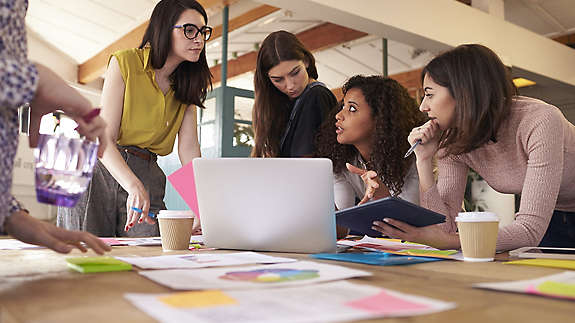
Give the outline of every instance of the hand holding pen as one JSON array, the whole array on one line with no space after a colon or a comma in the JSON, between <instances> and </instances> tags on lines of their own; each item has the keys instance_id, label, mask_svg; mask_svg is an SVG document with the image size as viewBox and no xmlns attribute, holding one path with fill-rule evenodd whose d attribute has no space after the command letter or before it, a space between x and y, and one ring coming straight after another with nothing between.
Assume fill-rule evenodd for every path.
<instances>
[{"instance_id":1,"label":"hand holding pen","mask_svg":"<svg viewBox=\"0 0 575 323\"><path fill-rule=\"evenodd\" d=\"M414 151L416 153L418 162L432 158L437 150L441 134L441 130L436 119L431 119L421 126L413 129L408 137L408 141L411 145L410 149L406 153L404 157L405 158L409 157Z\"/></svg>"}]
</instances>

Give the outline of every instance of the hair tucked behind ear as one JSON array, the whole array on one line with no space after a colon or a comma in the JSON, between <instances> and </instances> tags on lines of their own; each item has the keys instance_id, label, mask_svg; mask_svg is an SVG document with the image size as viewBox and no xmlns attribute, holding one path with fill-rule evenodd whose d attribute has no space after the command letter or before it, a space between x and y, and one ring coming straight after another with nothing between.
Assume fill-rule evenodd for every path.
<instances>
[{"instance_id":1,"label":"hair tucked behind ear","mask_svg":"<svg viewBox=\"0 0 575 323\"><path fill-rule=\"evenodd\" d=\"M272 33L265 38L258 53L256 69L254 78L255 100L252 119L255 136L255 145L252 151L252 157L277 157L280 152L280 142L289 117L289 98L275 87L271 82L268 75L269 70L283 61L300 60L307 64L306 70L310 78L317 79L318 75L314 57L294 35L285 31L278 31Z\"/></svg>"},{"instance_id":2,"label":"hair tucked behind ear","mask_svg":"<svg viewBox=\"0 0 575 323\"><path fill-rule=\"evenodd\" d=\"M491 140L496 141L497 132L504 121L509 115L513 97L516 93L516 89L512 83L510 73L495 53L487 47L475 44L461 45L434 58L422 71L421 80L428 74L438 85L448 88L449 92L456 102L455 108L454 123L444 134L439 147L444 148L447 154L459 154L469 152L485 144Z\"/></svg>"},{"instance_id":3,"label":"hair tucked behind ear","mask_svg":"<svg viewBox=\"0 0 575 323\"><path fill-rule=\"evenodd\" d=\"M196 10L202 15L206 24L208 23L208 18L206 12L199 2L192 0L162 0L155 7L152 13L149 24L144 35L139 48L143 48L148 44L150 47L150 56L151 64L154 69L159 69L163 67L165 63L172 46L172 39L171 35L175 24L183 12L188 9ZM208 66L206 57L205 46L197 62L185 61L179 64L170 76L171 86L175 93L176 99L185 104L193 104L202 108L208 92L212 87L212 75Z\"/></svg>"},{"instance_id":4,"label":"hair tucked behind ear","mask_svg":"<svg viewBox=\"0 0 575 323\"><path fill-rule=\"evenodd\" d=\"M411 129L425 122L425 116L419 112L417 102L409 96L408 91L395 80L381 76L366 76L358 75L349 79L342 88L344 95L351 89L359 89L362 93L371 110L371 116L375 123L374 140L371 155L368 161L368 167L376 172L383 178L383 182L394 196L399 195L402 191L404 180L413 163L413 157L405 159L404 154L410 148L407 139ZM337 142L335 122L335 115L340 111L342 103L338 107L334 108L322 126L316 141L317 157L331 158L336 175L346 171L345 163L354 160L359 153L353 145L341 144Z\"/></svg>"}]
</instances>

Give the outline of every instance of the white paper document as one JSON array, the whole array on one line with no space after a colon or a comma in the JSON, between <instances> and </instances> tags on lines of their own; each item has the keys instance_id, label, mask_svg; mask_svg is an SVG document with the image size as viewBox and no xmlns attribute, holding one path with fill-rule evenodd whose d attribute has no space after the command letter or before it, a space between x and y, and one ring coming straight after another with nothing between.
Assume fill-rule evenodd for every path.
<instances>
[{"instance_id":1,"label":"white paper document","mask_svg":"<svg viewBox=\"0 0 575 323\"><path fill-rule=\"evenodd\" d=\"M0 250L14 250L29 249L44 248L46 247L25 243L15 239L0 239Z\"/></svg>"},{"instance_id":2,"label":"white paper document","mask_svg":"<svg viewBox=\"0 0 575 323\"><path fill-rule=\"evenodd\" d=\"M143 269L191 269L211 267L240 265L249 264L261 264L280 263L295 262L295 259L280 257L275 257L253 252L240 252L236 253L210 253L194 254L190 253L174 255L147 257L114 257L121 260L137 266Z\"/></svg>"},{"instance_id":3,"label":"white paper document","mask_svg":"<svg viewBox=\"0 0 575 323\"><path fill-rule=\"evenodd\" d=\"M347 268L342 266L306 261L299 261L294 263L266 265L188 270L169 270L139 271L140 274L162 285L179 290L224 289L250 289L282 287L300 285L306 285L314 283L344 279L356 277L371 276L369 272Z\"/></svg>"},{"instance_id":4,"label":"white paper document","mask_svg":"<svg viewBox=\"0 0 575 323\"><path fill-rule=\"evenodd\" d=\"M135 306L158 321L166 323L181 322L221 323L236 322L334 322L386 317L399 317L429 314L454 308L456 304L397 292L381 288L342 281L304 286L262 290L247 290L225 291L214 290L160 294L124 294L126 298Z\"/></svg>"},{"instance_id":5,"label":"white paper document","mask_svg":"<svg viewBox=\"0 0 575 323\"><path fill-rule=\"evenodd\" d=\"M557 274L545 276L537 279L491 283L478 283L473 285L473 287L479 288L518 293L524 293L541 296L575 300L575 271L565 271L565 272Z\"/></svg>"}]
</instances>

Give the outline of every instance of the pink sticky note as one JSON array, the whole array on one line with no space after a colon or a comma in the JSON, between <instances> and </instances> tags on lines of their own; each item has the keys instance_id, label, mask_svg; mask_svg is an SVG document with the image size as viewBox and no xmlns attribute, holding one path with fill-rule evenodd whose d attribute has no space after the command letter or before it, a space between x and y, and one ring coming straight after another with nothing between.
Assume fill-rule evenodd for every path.
<instances>
[{"instance_id":1,"label":"pink sticky note","mask_svg":"<svg viewBox=\"0 0 575 323\"><path fill-rule=\"evenodd\" d=\"M170 182L183 199L198 218L200 217L198 205L196 189L194 173L193 168L193 164L194 163L190 162L173 173L167 177Z\"/></svg>"},{"instance_id":2,"label":"pink sticky note","mask_svg":"<svg viewBox=\"0 0 575 323\"><path fill-rule=\"evenodd\" d=\"M111 246L127 245L126 244L126 243L117 239L113 238L101 238L99 239Z\"/></svg>"},{"instance_id":3,"label":"pink sticky note","mask_svg":"<svg viewBox=\"0 0 575 323\"><path fill-rule=\"evenodd\" d=\"M345 304L347 306L377 314L390 315L408 312L412 312L416 313L422 310L430 309L428 305L413 302L390 294L385 291L382 291L375 295L352 301Z\"/></svg>"}]
</instances>

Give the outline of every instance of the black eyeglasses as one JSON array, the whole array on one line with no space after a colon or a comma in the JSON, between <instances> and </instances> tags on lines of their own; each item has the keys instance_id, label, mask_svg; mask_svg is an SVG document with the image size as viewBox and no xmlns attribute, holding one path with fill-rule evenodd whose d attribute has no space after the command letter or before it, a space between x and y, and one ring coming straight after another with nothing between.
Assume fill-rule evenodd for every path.
<instances>
[{"instance_id":1,"label":"black eyeglasses","mask_svg":"<svg viewBox=\"0 0 575 323\"><path fill-rule=\"evenodd\" d=\"M188 39L192 40L194 39L201 33L203 37L204 41L205 41L209 40L212 34L212 27L207 26L203 26L199 29L196 25L189 23L186 24L173 26L173 28L182 28L184 32L185 37Z\"/></svg>"}]
</instances>

